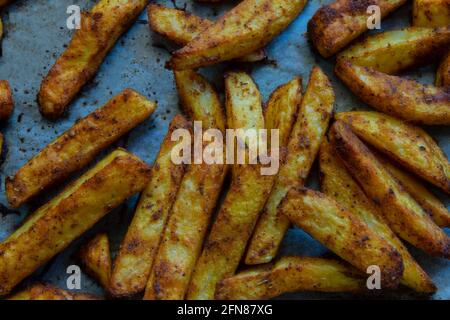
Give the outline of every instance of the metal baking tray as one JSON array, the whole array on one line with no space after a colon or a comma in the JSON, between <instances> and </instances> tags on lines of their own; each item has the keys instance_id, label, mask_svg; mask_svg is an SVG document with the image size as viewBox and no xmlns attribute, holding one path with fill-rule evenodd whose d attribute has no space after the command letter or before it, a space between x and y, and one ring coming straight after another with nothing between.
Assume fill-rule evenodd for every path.
<instances>
[{"instance_id":1,"label":"metal baking tray","mask_svg":"<svg viewBox=\"0 0 450 320\"><path fill-rule=\"evenodd\" d=\"M0 130L4 134L7 147L0 170L0 239L6 238L27 215L58 192L64 185L54 189L19 211L8 210L5 196L4 181L6 176L11 175L47 144L67 129L76 121L100 106L123 89L129 87L158 102L158 108L153 116L108 150L104 154L116 146L123 146L151 164L155 158L169 122L175 114L179 112L178 101L172 73L163 67L175 46L149 30L146 13L142 13L138 20L118 42L107 57L96 76L81 92L77 99L73 102L66 117L55 122L44 119L39 113L36 97L41 81L71 38L72 31L66 28L67 6L77 4L83 9L88 9L96 2L92 0L17 0L2 11L5 32L0 60L0 78L10 80L16 107L13 116ZM321 5L328 4L331 0L310 0L296 21L267 47L268 60L260 63L239 65L227 63L201 70L221 91L223 86L223 72L232 68L243 68L252 74L266 100L277 86L299 75L307 82L311 68L316 64L320 65L331 78L337 95L336 110L342 111L365 106L332 75L333 61L323 59L311 48L306 36L307 22ZM132 217L136 196L106 217L68 248L35 273L27 282L41 280L66 288L67 266L78 263L73 254L87 238L99 231L107 231L110 237L112 248L115 253ZM430 257L412 248L412 253L440 288L432 299L450 299L450 261ZM311 256L331 255L328 251L317 242L298 229L291 229L283 243L282 254L291 254ZM212 5L196 3L192 0L155 1L166 6L184 8L202 16L214 19L235 3ZM383 21L382 28L388 30L409 25L411 7L406 5ZM434 136L448 156L450 152L450 128L434 127L425 129ZM361 298L353 295L302 293L283 295L287 299L318 299ZM420 69L406 75L428 84L433 81L437 60L433 66ZM384 293L375 297L399 299L429 298L402 289L398 291ZM96 294L103 294L102 289L90 278L83 274L81 291ZM437 191L441 199L449 206L449 197ZM310 185L317 187L316 176L312 174Z\"/></svg>"}]
</instances>

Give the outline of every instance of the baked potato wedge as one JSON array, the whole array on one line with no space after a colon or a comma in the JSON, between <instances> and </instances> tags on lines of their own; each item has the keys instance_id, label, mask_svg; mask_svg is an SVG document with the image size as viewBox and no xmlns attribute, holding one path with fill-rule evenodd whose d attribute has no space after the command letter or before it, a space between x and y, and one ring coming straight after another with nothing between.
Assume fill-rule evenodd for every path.
<instances>
[{"instance_id":1,"label":"baked potato wedge","mask_svg":"<svg viewBox=\"0 0 450 320\"><path fill-rule=\"evenodd\" d=\"M47 118L54 119L61 117L65 110L81 89L96 73L107 54L116 42L147 4L149 0L99 0L89 13L83 13L81 20L81 28L76 30L71 41L66 49L58 59L42 82L38 96L38 101L41 114Z\"/></svg>"},{"instance_id":2,"label":"baked potato wedge","mask_svg":"<svg viewBox=\"0 0 450 320\"><path fill-rule=\"evenodd\" d=\"M99 233L82 246L78 254L78 256L86 272L97 281L98 281L105 290L109 290L112 263L110 249L109 239L107 233Z\"/></svg>"},{"instance_id":3,"label":"baked potato wedge","mask_svg":"<svg viewBox=\"0 0 450 320\"><path fill-rule=\"evenodd\" d=\"M450 51L449 51L442 61L438 69L436 77L436 86L450 86Z\"/></svg>"},{"instance_id":4,"label":"baked potato wedge","mask_svg":"<svg viewBox=\"0 0 450 320\"><path fill-rule=\"evenodd\" d=\"M348 88L364 102L376 109L382 112L416 124L433 125L446 125L450 124L450 89L445 87L441 88L430 85L424 85L415 81L379 72L371 68L358 66L351 63L347 60L343 59L339 59L335 66L335 72L340 79L346 84Z\"/></svg>"},{"instance_id":5,"label":"baked potato wedge","mask_svg":"<svg viewBox=\"0 0 450 320\"><path fill-rule=\"evenodd\" d=\"M423 129L406 123L397 119L378 112L356 111L352 112L344 112L335 114L335 118L348 124L352 130L365 141L431 183L439 187L446 192L450 194L450 164L445 154L439 147L432 137L427 134Z\"/></svg>"},{"instance_id":6,"label":"baked potato wedge","mask_svg":"<svg viewBox=\"0 0 450 320\"><path fill-rule=\"evenodd\" d=\"M244 0L237 5L180 50L176 51L167 65L170 69L179 70L192 69L242 57L262 48L289 25L299 14L305 5L306 0Z\"/></svg>"},{"instance_id":7,"label":"baked potato wedge","mask_svg":"<svg viewBox=\"0 0 450 320\"><path fill-rule=\"evenodd\" d=\"M109 291L113 297L131 296L144 290L153 264L172 205L175 200L182 179L185 173L185 165L176 165L172 160L171 155L173 148L179 143L172 140L172 133L179 129L190 130L191 125L182 115L176 115L172 121L162 144L155 162L152 168L150 181L140 196L133 219L122 242L113 266Z\"/></svg>"},{"instance_id":8,"label":"baked potato wedge","mask_svg":"<svg viewBox=\"0 0 450 320\"><path fill-rule=\"evenodd\" d=\"M346 264L335 260L317 258L301 257L283 257L273 265L258 266L221 281L218 285L216 291L215 298L219 300L257 300L274 298L284 293L304 291L331 292L355 292L364 291L366 282L361 272Z\"/></svg>"},{"instance_id":9,"label":"baked potato wedge","mask_svg":"<svg viewBox=\"0 0 450 320\"><path fill-rule=\"evenodd\" d=\"M12 295L7 298L7 300L23 300L21 301L30 300L101 300L101 298L87 294L79 293L74 293L57 287L49 284L36 283L31 285L25 289Z\"/></svg>"},{"instance_id":10,"label":"baked potato wedge","mask_svg":"<svg viewBox=\"0 0 450 320\"><path fill-rule=\"evenodd\" d=\"M344 163L347 169L358 182L366 194L382 212L391 229L403 239L420 249L432 255L450 258L450 239L432 220L425 211L391 174L387 171L369 150L344 122L338 120L333 125L331 131L331 142L335 147L337 153Z\"/></svg>"},{"instance_id":11,"label":"baked potato wedge","mask_svg":"<svg viewBox=\"0 0 450 320\"><path fill-rule=\"evenodd\" d=\"M51 186L62 181L72 173L82 168L90 162L97 154L147 118L156 109L156 103L148 101L145 97L130 89L126 89L103 106L76 123L67 131L47 146L43 150L17 171L14 177L6 179L6 192L9 204L15 209Z\"/></svg>"},{"instance_id":12,"label":"baked potato wedge","mask_svg":"<svg viewBox=\"0 0 450 320\"><path fill-rule=\"evenodd\" d=\"M432 28L410 27L403 29L383 32L372 35L357 43L347 49L338 55L338 59L346 59L355 65L369 67L383 73L391 74L395 74L410 68L424 65L442 57L446 53L450 46L450 26L441 28Z\"/></svg>"},{"instance_id":13,"label":"baked potato wedge","mask_svg":"<svg viewBox=\"0 0 450 320\"><path fill-rule=\"evenodd\" d=\"M180 188L174 202L170 216L163 234L147 284L144 299L149 300L180 300L185 297L191 276L203 245L204 239L217 203L227 171L227 164L209 164L205 162L201 164L191 164L181 182ZM203 130L213 129L218 130L223 134L225 133L226 121L225 114L218 95L211 85L199 74L191 70L175 72L175 79L182 107L192 120L202 124Z\"/></svg>"},{"instance_id":14,"label":"baked potato wedge","mask_svg":"<svg viewBox=\"0 0 450 320\"><path fill-rule=\"evenodd\" d=\"M0 121L4 121L8 119L11 115L13 111L14 105L11 90L9 84L9 82L5 80L0 80Z\"/></svg>"},{"instance_id":15,"label":"baked potato wedge","mask_svg":"<svg viewBox=\"0 0 450 320\"><path fill-rule=\"evenodd\" d=\"M143 189L148 182L151 169L137 157L123 150L118 149L107 156L78 179L68 186L57 196L34 212L19 228L0 244L0 295L7 295L17 284L51 259L113 209L122 203L126 198Z\"/></svg>"},{"instance_id":16,"label":"baked potato wedge","mask_svg":"<svg viewBox=\"0 0 450 320\"><path fill-rule=\"evenodd\" d=\"M447 0L414 0L413 5L413 14L412 25L420 27L432 27L430 28L449 26L450 24L450 2Z\"/></svg>"},{"instance_id":17,"label":"baked potato wedge","mask_svg":"<svg viewBox=\"0 0 450 320\"><path fill-rule=\"evenodd\" d=\"M359 217L338 203L334 198L319 192L299 187L295 187L290 189L280 204L279 210L291 220L294 224L302 229L343 259L366 274L368 267L375 265L379 267L381 272L381 283L383 288L396 288L403 273L403 264L401 255L396 249L374 231Z\"/></svg>"},{"instance_id":18,"label":"baked potato wedge","mask_svg":"<svg viewBox=\"0 0 450 320\"><path fill-rule=\"evenodd\" d=\"M371 14L367 12L370 5L377 5L380 9L381 17L383 18L399 7L407 2L407 0L338 0L320 8L311 19L308 24L308 34L314 46L323 57L327 58L332 56L340 51L351 42L367 30L367 21Z\"/></svg>"},{"instance_id":19,"label":"baked potato wedge","mask_svg":"<svg viewBox=\"0 0 450 320\"><path fill-rule=\"evenodd\" d=\"M148 16L150 28L155 32L165 37L179 45L185 46L194 39L202 32L212 25L214 25L212 21L194 15L184 10L169 8L155 4L150 4L148 7ZM263 60L266 58L266 53L262 48L256 51L239 58L237 60L244 62L255 62Z\"/></svg>"},{"instance_id":20,"label":"baked potato wedge","mask_svg":"<svg viewBox=\"0 0 450 320\"><path fill-rule=\"evenodd\" d=\"M403 260L404 268L401 283L419 292L432 293L436 291L436 287L430 278L410 254L401 241L389 227L378 208L372 202L364 193L357 183L348 172L331 145L326 141L321 145L320 154L320 182L322 192L334 198L344 207L357 216L369 226L375 233L383 238L399 252Z\"/></svg>"},{"instance_id":21,"label":"baked potato wedge","mask_svg":"<svg viewBox=\"0 0 450 320\"><path fill-rule=\"evenodd\" d=\"M286 158L283 162L270 196L263 210L252 237L245 260L245 264L255 264L268 263L276 256L278 249L289 226L289 220L278 212L277 208L280 202L291 187L304 184L318 152L320 144L327 130L334 106L335 97L331 82L319 67L314 67L311 73L310 80L303 100L301 94L301 85L298 81L290 83L292 94L291 103L297 104L301 102L299 113L289 139Z\"/></svg>"}]
</instances>

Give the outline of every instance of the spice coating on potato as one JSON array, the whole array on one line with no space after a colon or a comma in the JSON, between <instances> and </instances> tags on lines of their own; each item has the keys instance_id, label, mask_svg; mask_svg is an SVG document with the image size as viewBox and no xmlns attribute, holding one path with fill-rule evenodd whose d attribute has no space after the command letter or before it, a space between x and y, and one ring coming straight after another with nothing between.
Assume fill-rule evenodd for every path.
<instances>
[{"instance_id":1,"label":"spice coating on potato","mask_svg":"<svg viewBox=\"0 0 450 320\"><path fill-rule=\"evenodd\" d=\"M48 284L35 283L23 290L8 297L7 300L66 300L101 300L101 298L89 294L77 293L71 292L67 290L61 289L52 285Z\"/></svg>"},{"instance_id":2,"label":"spice coating on potato","mask_svg":"<svg viewBox=\"0 0 450 320\"><path fill-rule=\"evenodd\" d=\"M8 119L11 115L13 111L14 107L14 106L11 89L8 81L4 80L0 80L0 121L4 121Z\"/></svg>"},{"instance_id":3,"label":"spice coating on potato","mask_svg":"<svg viewBox=\"0 0 450 320\"><path fill-rule=\"evenodd\" d=\"M450 0L414 0L413 5L413 18L412 25L420 27L442 27L450 25Z\"/></svg>"}]
</instances>

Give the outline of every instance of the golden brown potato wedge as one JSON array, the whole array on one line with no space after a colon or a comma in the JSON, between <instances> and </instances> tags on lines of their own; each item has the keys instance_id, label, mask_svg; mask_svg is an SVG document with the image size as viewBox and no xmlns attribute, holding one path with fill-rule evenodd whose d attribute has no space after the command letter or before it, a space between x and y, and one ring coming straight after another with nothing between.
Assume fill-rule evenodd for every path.
<instances>
[{"instance_id":1,"label":"golden brown potato wedge","mask_svg":"<svg viewBox=\"0 0 450 320\"><path fill-rule=\"evenodd\" d=\"M238 58L244 56L262 48L289 25L299 14L302 10L307 0L244 0L237 5L183 48L175 52L168 63L168 67L177 70L191 69L220 62Z\"/></svg>"},{"instance_id":2,"label":"golden brown potato wedge","mask_svg":"<svg viewBox=\"0 0 450 320\"><path fill-rule=\"evenodd\" d=\"M146 6L149 0L99 0L89 13L83 13L81 20L81 28L76 30L70 43L67 48L57 60L43 81L38 96L38 100L41 114L52 119L59 118L84 85L94 76L109 51L113 47L117 40Z\"/></svg>"},{"instance_id":3,"label":"golden brown potato wedge","mask_svg":"<svg viewBox=\"0 0 450 320\"><path fill-rule=\"evenodd\" d=\"M308 24L308 34L315 47L323 57L327 58L339 52L353 40L367 30L368 19L373 14L368 11L368 7L372 5L379 6L382 19L403 4L408 0L374 0L370 1L352 0L337 0L330 4L324 6L317 11Z\"/></svg>"},{"instance_id":4,"label":"golden brown potato wedge","mask_svg":"<svg viewBox=\"0 0 450 320\"><path fill-rule=\"evenodd\" d=\"M438 69L436 77L436 86L450 86L450 51L449 51L442 61Z\"/></svg>"},{"instance_id":5,"label":"golden brown potato wedge","mask_svg":"<svg viewBox=\"0 0 450 320\"><path fill-rule=\"evenodd\" d=\"M337 120L331 128L331 140L339 156L343 161L347 169L359 183L368 197L379 207L390 227L399 236L413 245L432 255L450 258L450 239L431 219L425 211L389 172L384 168L370 151L358 138L344 122Z\"/></svg>"},{"instance_id":6,"label":"golden brown potato wedge","mask_svg":"<svg viewBox=\"0 0 450 320\"><path fill-rule=\"evenodd\" d=\"M355 111L335 114L335 118L348 124L354 132L364 140L412 171L440 188L450 194L450 165L445 154L439 147L432 137L420 128L406 123L402 121L378 112Z\"/></svg>"},{"instance_id":7,"label":"golden brown potato wedge","mask_svg":"<svg viewBox=\"0 0 450 320\"><path fill-rule=\"evenodd\" d=\"M19 170L13 177L6 180L6 190L8 201L12 207L16 208L49 187L65 179L72 173L80 169L90 162L97 154L147 118L156 109L156 104L147 100L147 99L131 89L126 89L103 106L78 122L62 135L46 147Z\"/></svg>"},{"instance_id":8,"label":"golden brown potato wedge","mask_svg":"<svg viewBox=\"0 0 450 320\"><path fill-rule=\"evenodd\" d=\"M342 258L352 264L361 271L366 273L369 266L378 266L381 271L381 282L383 288L396 288L403 273L403 265L401 256L397 250L368 226L361 218L342 206L333 198L322 193L300 187L294 187L289 191L280 204L279 209L285 215L295 224Z\"/></svg>"},{"instance_id":9,"label":"golden brown potato wedge","mask_svg":"<svg viewBox=\"0 0 450 320\"><path fill-rule=\"evenodd\" d=\"M349 89L363 101L372 107L380 111L413 123L429 125L446 125L450 124L450 89L445 87L441 88L429 85L424 85L415 81L385 74L370 68L355 65L344 59L339 59L335 66L335 72L342 81L346 84Z\"/></svg>"},{"instance_id":10,"label":"golden brown potato wedge","mask_svg":"<svg viewBox=\"0 0 450 320\"><path fill-rule=\"evenodd\" d=\"M450 2L447 0L414 0L413 5L413 20L412 22L413 26L424 27L442 27L450 25Z\"/></svg>"},{"instance_id":11,"label":"golden brown potato wedge","mask_svg":"<svg viewBox=\"0 0 450 320\"><path fill-rule=\"evenodd\" d=\"M185 169L184 165L177 165L172 161L171 154L174 147L178 142L171 140L173 132L179 129L190 130L191 125L183 116L177 115L172 121L161 147L151 173L151 179L141 195L132 221L114 262L109 291L114 297L131 296L144 290L154 261L171 208L177 194Z\"/></svg>"},{"instance_id":12,"label":"golden brown potato wedge","mask_svg":"<svg viewBox=\"0 0 450 320\"><path fill-rule=\"evenodd\" d=\"M169 8L155 4L150 4L148 7L148 16L150 28L159 34L180 45L185 46L194 39L202 32L212 25L212 21L196 16L184 10ZM256 62L266 59L265 50L261 49L237 59L244 62Z\"/></svg>"},{"instance_id":13,"label":"golden brown potato wedge","mask_svg":"<svg viewBox=\"0 0 450 320\"><path fill-rule=\"evenodd\" d=\"M404 270L401 282L406 285L419 292L431 293L436 291L436 287L430 278L414 259L400 240L389 227L378 208L367 197L356 182L347 171L344 165L337 155L332 146L325 140L320 149L320 166L321 188L324 193L335 198L342 205L367 224L375 233L383 238L401 254L403 260Z\"/></svg>"},{"instance_id":14,"label":"golden brown potato wedge","mask_svg":"<svg viewBox=\"0 0 450 320\"><path fill-rule=\"evenodd\" d=\"M182 181L163 235L147 285L144 299L153 300L169 300L184 299L190 279L202 247L207 230L218 199L227 170L227 164L209 164L205 162L201 164L191 164ZM203 130L215 129L224 134L226 121L223 108L218 95L210 84L202 76L191 70L175 72L175 78L182 107L197 124L201 123Z\"/></svg>"},{"instance_id":15,"label":"golden brown potato wedge","mask_svg":"<svg viewBox=\"0 0 450 320\"><path fill-rule=\"evenodd\" d=\"M273 189L263 211L250 243L245 262L247 264L258 264L270 262L276 255L280 244L289 225L289 220L278 213L277 208L281 200L291 187L304 183L316 156L321 142L327 130L330 118L333 111L335 98L331 82L319 67L313 67L309 83L304 97L301 102L300 111L289 139L286 159L283 163ZM301 83L291 83L292 92L297 94L291 103L298 103L301 99Z\"/></svg>"},{"instance_id":16,"label":"golden brown potato wedge","mask_svg":"<svg viewBox=\"0 0 450 320\"><path fill-rule=\"evenodd\" d=\"M64 249L75 239L91 227L101 218L124 201L128 197L144 188L148 182L151 169L137 157L121 149L113 152L75 181L49 202L38 209L12 234L0 244L0 295L8 294L18 283L48 261L58 253Z\"/></svg>"},{"instance_id":17,"label":"golden brown potato wedge","mask_svg":"<svg viewBox=\"0 0 450 320\"><path fill-rule=\"evenodd\" d=\"M9 82L5 80L0 80L0 121L3 121L8 119L11 115L13 111L14 105L11 90L9 84Z\"/></svg>"},{"instance_id":18,"label":"golden brown potato wedge","mask_svg":"<svg viewBox=\"0 0 450 320\"><path fill-rule=\"evenodd\" d=\"M100 283L105 290L108 290L110 281L111 271L111 259L110 246L108 236L106 233L100 233L88 241L79 251L78 255L84 268L87 273Z\"/></svg>"},{"instance_id":19,"label":"golden brown potato wedge","mask_svg":"<svg viewBox=\"0 0 450 320\"><path fill-rule=\"evenodd\" d=\"M255 267L223 280L217 286L215 298L221 300L257 300L273 298L285 293L304 291L331 292L355 292L364 291L366 282L361 272L344 263L334 260L304 257L283 257L273 265Z\"/></svg>"},{"instance_id":20,"label":"golden brown potato wedge","mask_svg":"<svg viewBox=\"0 0 450 320\"><path fill-rule=\"evenodd\" d=\"M101 300L101 298L87 294L79 293L74 293L67 290L61 289L52 285L48 284L35 283L27 288L8 297L7 300Z\"/></svg>"},{"instance_id":21,"label":"golden brown potato wedge","mask_svg":"<svg viewBox=\"0 0 450 320\"><path fill-rule=\"evenodd\" d=\"M348 60L353 64L360 66L369 67L383 73L394 74L413 67L424 65L442 57L447 51L450 46L450 27L439 28L435 29L431 28L410 27L403 29L378 33L370 36L350 47L341 53L338 57Z\"/></svg>"}]
</instances>

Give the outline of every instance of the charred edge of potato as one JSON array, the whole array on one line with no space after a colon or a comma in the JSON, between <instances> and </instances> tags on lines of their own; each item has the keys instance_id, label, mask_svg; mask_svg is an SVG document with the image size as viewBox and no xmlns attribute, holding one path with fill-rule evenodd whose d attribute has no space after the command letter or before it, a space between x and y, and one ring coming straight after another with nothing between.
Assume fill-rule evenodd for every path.
<instances>
[{"instance_id":1,"label":"charred edge of potato","mask_svg":"<svg viewBox=\"0 0 450 320\"><path fill-rule=\"evenodd\" d=\"M412 25L419 27L432 27L430 28L450 26L450 3L446 0L414 0L413 5L413 12Z\"/></svg>"},{"instance_id":2,"label":"charred edge of potato","mask_svg":"<svg viewBox=\"0 0 450 320\"><path fill-rule=\"evenodd\" d=\"M10 87L9 82L5 80L0 80L0 121L4 121L8 119L11 115L13 111L14 107L13 99L12 94Z\"/></svg>"},{"instance_id":3,"label":"charred edge of potato","mask_svg":"<svg viewBox=\"0 0 450 320\"><path fill-rule=\"evenodd\" d=\"M447 87L445 86L450 86L450 50L449 52L446 56L442 61L438 69L436 77L436 86L442 86Z\"/></svg>"},{"instance_id":4,"label":"charred edge of potato","mask_svg":"<svg viewBox=\"0 0 450 320\"><path fill-rule=\"evenodd\" d=\"M57 287L50 284L39 283L35 283L21 291L17 292L6 298L8 300L73 300L102 300L102 298L93 295L80 293L74 293Z\"/></svg>"}]
</instances>

